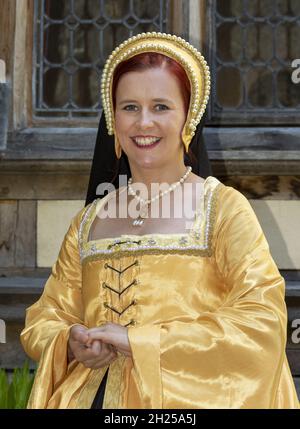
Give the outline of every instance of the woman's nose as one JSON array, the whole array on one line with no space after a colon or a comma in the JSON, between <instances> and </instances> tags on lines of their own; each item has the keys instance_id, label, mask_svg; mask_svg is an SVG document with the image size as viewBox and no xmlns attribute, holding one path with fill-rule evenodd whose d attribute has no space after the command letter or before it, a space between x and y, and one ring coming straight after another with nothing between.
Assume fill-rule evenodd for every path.
<instances>
[{"instance_id":1,"label":"woman's nose","mask_svg":"<svg viewBox=\"0 0 300 429\"><path fill-rule=\"evenodd\" d=\"M138 124L140 127L141 128L149 128L153 126L153 117L150 111L144 110L145 111L141 111L141 112L138 119Z\"/></svg>"}]
</instances>

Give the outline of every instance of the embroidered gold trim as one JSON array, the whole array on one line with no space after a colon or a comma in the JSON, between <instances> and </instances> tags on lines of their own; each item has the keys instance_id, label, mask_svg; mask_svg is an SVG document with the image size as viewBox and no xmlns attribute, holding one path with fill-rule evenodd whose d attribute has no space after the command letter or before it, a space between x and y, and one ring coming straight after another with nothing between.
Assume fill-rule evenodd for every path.
<instances>
[{"instance_id":1,"label":"embroidered gold trim","mask_svg":"<svg viewBox=\"0 0 300 429\"><path fill-rule=\"evenodd\" d=\"M76 404L76 408L86 409L90 409L96 394L108 367L107 366L96 370L91 370L90 375L89 373L88 379L83 388L80 394Z\"/></svg>"},{"instance_id":2,"label":"embroidered gold trim","mask_svg":"<svg viewBox=\"0 0 300 429\"><path fill-rule=\"evenodd\" d=\"M120 408L120 396L122 384L125 380L122 380L122 375L123 365L126 358L123 356L119 355L118 359L113 362L110 366L108 374L103 403L103 409L116 409Z\"/></svg>"},{"instance_id":3,"label":"embroidered gold trim","mask_svg":"<svg viewBox=\"0 0 300 429\"><path fill-rule=\"evenodd\" d=\"M92 222L95 216L96 207L98 200L95 200L84 215L80 227L79 238L81 262L84 263L100 259L104 260L114 258L118 259L122 257L127 256L170 254L186 254L198 256L212 256L212 238L216 215L216 207L219 191L224 185L215 178L211 177L207 179L208 191L205 195L205 202L204 206L205 214L198 231L194 230L195 224L190 232L185 234L153 234L139 235L125 234L117 238L107 238L90 241L87 241L89 230ZM213 186L208 186L211 180Z\"/></svg>"}]
</instances>

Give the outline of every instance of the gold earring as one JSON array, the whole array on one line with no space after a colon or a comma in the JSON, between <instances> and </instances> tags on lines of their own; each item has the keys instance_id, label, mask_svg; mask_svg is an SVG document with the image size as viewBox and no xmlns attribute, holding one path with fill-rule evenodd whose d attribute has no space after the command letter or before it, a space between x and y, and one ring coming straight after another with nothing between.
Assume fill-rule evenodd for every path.
<instances>
[{"instance_id":1,"label":"gold earring","mask_svg":"<svg viewBox=\"0 0 300 429\"><path fill-rule=\"evenodd\" d=\"M115 152L118 159L120 159L120 158L122 154L122 149L116 134L115 132Z\"/></svg>"},{"instance_id":2,"label":"gold earring","mask_svg":"<svg viewBox=\"0 0 300 429\"><path fill-rule=\"evenodd\" d=\"M191 136L187 135L183 130L181 136L182 137L182 141L185 149L185 152L188 153L189 147L191 140Z\"/></svg>"}]
</instances>

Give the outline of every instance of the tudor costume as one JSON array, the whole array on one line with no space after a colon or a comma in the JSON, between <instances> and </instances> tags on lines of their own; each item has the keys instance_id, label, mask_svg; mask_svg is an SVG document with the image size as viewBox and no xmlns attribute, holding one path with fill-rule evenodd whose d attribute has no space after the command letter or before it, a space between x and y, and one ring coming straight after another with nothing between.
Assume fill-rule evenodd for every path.
<instances>
[{"instance_id":1,"label":"tudor costume","mask_svg":"<svg viewBox=\"0 0 300 429\"><path fill-rule=\"evenodd\" d=\"M30 408L91 408L102 380L107 377L105 386L102 382L103 408L298 408L299 404L285 352L287 315L284 298L285 284L270 254L269 247L258 221L248 201L242 194L210 175L205 179L201 215L197 216L189 233L155 234L123 234L118 237L96 239L90 238L91 227L97 215L111 194L101 198L93 198L73 219L41 298L27 310L26 326L21 335L22 344L29 355L40 363L29 403ZM160 52L180 62L188 74L192 88L192 96L189 112L182 136L186 150L195 136L207 102L209 86L209 75L205 60L196 50L180 38L159 33L146 33L130 39L113 52L104 71L102 91L109 136L114 133L114 121L111 109L111 87L114 68L120 62L142 52ZM127 326L132 358L120 356L108 367L92 370L75 361L67 365L67 344L70 328L75 324L81 324L89 328L100 326L108 321ZM118 159L122 154L115 137L115 151ZM91 179L89 189L91 197L95 190ZM125 186L120 192L127 192Z\"/></svg>"}]
</instances>

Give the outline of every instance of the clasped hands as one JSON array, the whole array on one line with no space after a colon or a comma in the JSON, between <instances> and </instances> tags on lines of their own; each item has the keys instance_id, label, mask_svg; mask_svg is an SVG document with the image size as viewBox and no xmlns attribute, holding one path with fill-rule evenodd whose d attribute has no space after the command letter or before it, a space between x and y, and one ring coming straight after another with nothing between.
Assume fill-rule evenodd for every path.
<instances>
[{"instance_id":1,"label":"clasped hands","mask_svg":"<svg viewBox=\"0 0 300 429\"><path fill-rule=\"evenodd\" d=\"M88 329L84 326L80 325L75 325L71 328L68 343L68 363L75 359L83 364L86 368L97 369L108 365L114 361L118 356L118 352L127 357L131 357L131 350L128 338L128 329L121 325L109 322L99 327Z\"/></svg>"}]
</instances>

